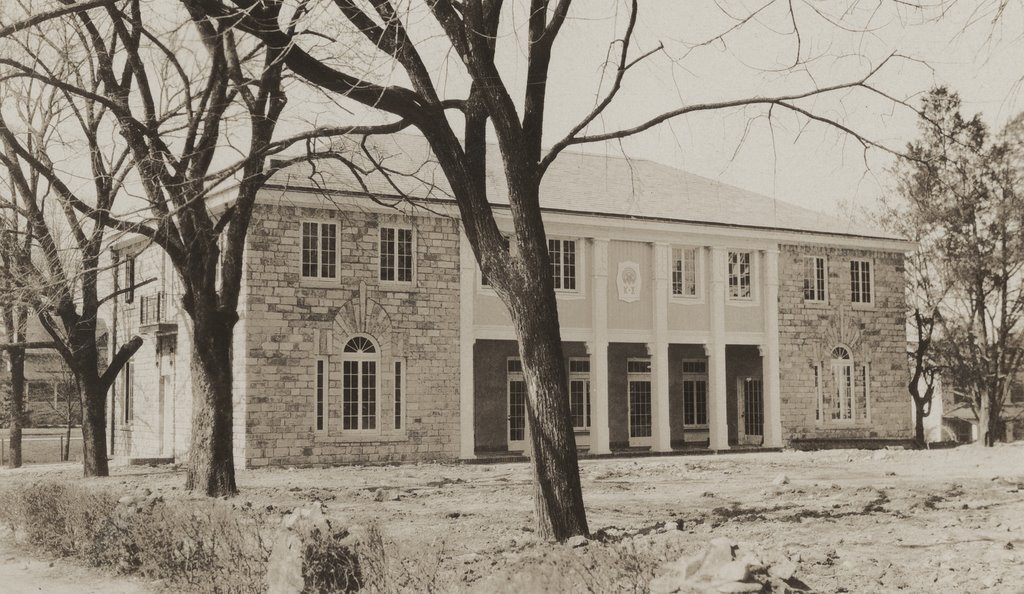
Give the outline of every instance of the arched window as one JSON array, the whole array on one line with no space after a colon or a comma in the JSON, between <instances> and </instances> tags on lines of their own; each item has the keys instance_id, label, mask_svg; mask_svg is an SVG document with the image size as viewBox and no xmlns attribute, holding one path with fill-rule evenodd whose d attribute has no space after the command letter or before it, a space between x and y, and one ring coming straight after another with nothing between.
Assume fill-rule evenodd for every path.
<instances>
[{"instance_id":1,"label":"arched window","mask_svg":"<svg viewBox=\"0 0 1024 594\"><path fill-rule=\"evenodd\" d=\"M836 346L832 351L831 367L833 380L830 418L834 421L846 421L854 419L854 383L853 362L849 350L843 346Z\"/></svg>"},{"instance_id":2,"label":"arched window","mask_svg":"<svg viewBox=\"0 0 1024 594\"><path fill-rule=\"evenodd\" d=\"M377 396L378 352L372 340L363 336L355 336L346 343L343 349L342 420L342 429L350 431L370 431L377 430L378 402Z\"/></svg>"}]
</instances>

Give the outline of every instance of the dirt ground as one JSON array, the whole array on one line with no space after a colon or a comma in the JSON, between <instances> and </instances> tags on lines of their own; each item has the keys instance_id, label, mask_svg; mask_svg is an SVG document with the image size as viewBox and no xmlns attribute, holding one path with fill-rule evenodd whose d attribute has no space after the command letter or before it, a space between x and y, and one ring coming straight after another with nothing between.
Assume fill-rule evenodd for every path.
<instances>
[{"instance_id":1,"label":"dirt ground","mask_svg":"<svg viewBox=\"0 0 1024 594\"><path fill-rule=\"evenodd\" d=\"M1024 592L1024 443L987 449L973 446L931 451L847 450L587 460L580 465L591 530L614 542L635 542L632 551L666 560L701 551L711 539L722 536L788 557L797 563L797 576L815 592ZM543 590L550 575L564 589L566 576L551 573L550 560L579 557L579 567L592 567L600 559L598 543L578 548L540 543L532 531L532 491L528 464L463 465L421 464L384 467L346 467L319 469L269 469L239 472L240 500L279 513L319 500L341 525L377 525L403 559L433 560L437 590L504 591ZM102 481L130 493L145 487L168 498L182 497L183 474L172 467L115 468L113 478ZM52 476L77 477L80 469L73 464L0 471L0 483ZM1 550L0 577L32 563ZM602 590L599 570L574 582L582 590ZM61 572L41 562L38 591L51 591L46 580ZM123 583L124 591L140 592L138 582Z\"/></svg>"}]
</instances>

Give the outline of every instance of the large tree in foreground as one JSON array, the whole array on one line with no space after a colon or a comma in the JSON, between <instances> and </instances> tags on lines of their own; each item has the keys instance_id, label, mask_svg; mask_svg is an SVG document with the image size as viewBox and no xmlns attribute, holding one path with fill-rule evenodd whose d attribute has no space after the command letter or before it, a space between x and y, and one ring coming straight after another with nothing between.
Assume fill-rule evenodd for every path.
<instances>
[{"instance_id":1,"label":"large tree in foreground","mask_svg":"<svg viewBox=\"0 0 1024 594\"><path fill-rule=\"evenodd\" d=\"M360 117L393 123L396 128L414 127L428 142L458 204L463 227L479 266L511 314L528 389L527 411L532 443L536 517L540 536L559 540L588 531L579 478L553 281L539 195L544 174L562 151L571 146L624 138L685 114L757 106L763 116L786 111L805 121L828 123L852 134L844 123L814 111L813 99L856 90L876 94L870 82L885 60L836 85L818 85L810 75L791 91L769 96L745 96L713 102L687 103L680 98L678 106L599 131L607 111L618 99L628 72L662 50L655 43L645 50L635 40L639 2L609 2L604 9L578 7L570 0L505 3L500 0L344 0L289 3L251 0L181 0L195 15L234 25L267 43L291 71ZM610 46L605 83L577 122L552 143L545 140L552 63L558 49L570 53L574 48L558 46L560 34L571 19L611 18L621 8L627 16ZM793 59L782 70L806 71L810 51L804 46L798 22L808 16L829 27L830 16L819 7L796 10L792 2L768 2L764 7L736 17L722 9L727 25L717 34L690 49L727 43L731 35L762 18L777 18ZM487 158L501 159L514 229L511 250L507 250L489 201L485 174ZM526 61L520 70L508 70L509 55ZM488 133L497 137L497 156L488 155ZM874 143L857 136L865 148Z\"/></svg>"},{"instance_id":2,"label":"large tree in foreground","mask_svg":"<svg viewBox=\"0 0 1024 594\"><path fill-rule=\"evenodd\" d=\"M980 442L991 446L998 437L1001 409L1009 396L1012 382L1024 363L1024 349L1021 340L1024 310L1024 196L1020 193L1024 179L1024 117L1018 116L994 139L979 116L964 118L958 94L940 87L925 96L919 139L908 146L907 157L898 168L905 220L916 226L915 234L929 249L920 265L928 272L933 311L920 314L918 327L939 333L930 339L936 364L953 384L945 386L965 396L980 422Z\"/></svg>"}]
</instances>

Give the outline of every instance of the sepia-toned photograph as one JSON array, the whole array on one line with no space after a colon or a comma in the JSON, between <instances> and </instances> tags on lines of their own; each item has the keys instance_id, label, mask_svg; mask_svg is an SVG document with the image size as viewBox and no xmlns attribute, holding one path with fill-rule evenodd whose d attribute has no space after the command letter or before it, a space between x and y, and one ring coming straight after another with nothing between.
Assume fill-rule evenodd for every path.
<instances>
[{"instance_id":1,"label":"sepia-toned photograph","mask_svg":"<svg viewBox=\"0 0 1024 594\"><path fill-rule=\"evenodd\" d=\"M0 592L71 594L401 594L1024 593L1024 0L0 0Z\"/></svg>"}]
</instances>

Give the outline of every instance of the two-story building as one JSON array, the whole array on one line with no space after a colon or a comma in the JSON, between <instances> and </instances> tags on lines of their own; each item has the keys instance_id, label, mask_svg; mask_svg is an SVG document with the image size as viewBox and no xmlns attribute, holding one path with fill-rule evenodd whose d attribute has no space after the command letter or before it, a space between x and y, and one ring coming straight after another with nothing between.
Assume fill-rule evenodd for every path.
<instances>
[{"instance_id":1,"label":"two-story building","mask_svg":"<svg viewBox=\"0 0 1024 594\"><path fill-rule=\"evenodd\" d=\"M620 451L780 447L799 440L903 440L913 435L906 383L903 253L912 246L898 237L650 162L595 155L565 154L548 170L541 192L569 383L570 408L579 448L596 455ZM526 451L530 429L525 414L526 389L509 315L478 269L439 170L427 162L425 149L392 149L385 164L392 175L371 174L358 183L345 167L292 167L277 175L260 193L246 247L243 286L234 350L236 462L248 466L470 458ZM178 308L170 265L157 249L128 241L116 250L120 273L158 279L117 301L112 332L119 343L138 331L147 339L112 394L113 453L134 458L180 458L187 448L192 399L188 385L188 326ZM487 178L499 226L512 232L500 162Z\"/></svg>"}]
</instances>

